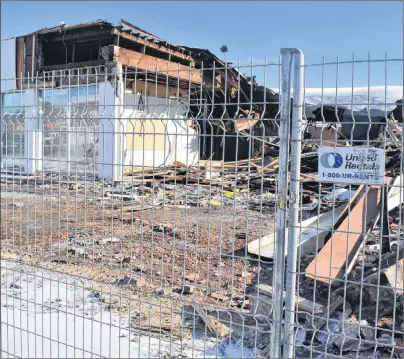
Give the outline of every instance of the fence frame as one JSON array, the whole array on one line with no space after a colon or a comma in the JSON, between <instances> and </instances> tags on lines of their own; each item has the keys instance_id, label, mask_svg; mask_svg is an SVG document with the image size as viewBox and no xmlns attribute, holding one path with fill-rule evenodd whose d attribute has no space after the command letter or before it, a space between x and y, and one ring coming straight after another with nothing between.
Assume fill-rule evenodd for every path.
<instances>
[{"instance_id":1,"label":"fence frame","mask_svg":"<svg viewBox=\"0 0 404 359\"><path fill-rule=\"evenodd\" d=\"M293 346L295 317L294 313L296 293L297 242L300 202L300 179L301 157L301 149L303 126L302 128L303 110L303 103L304 61L304 53L299 49L284 49L281 53L292 53L294 61L294 75L293 93L294 97L293 106L291 137L290 180L289 219L288 246L288 250L286 274L286 295L285 318L285 344L283 348L284 356L290 358L294 356L294 344Z\"/></svg>"}]
</instances>

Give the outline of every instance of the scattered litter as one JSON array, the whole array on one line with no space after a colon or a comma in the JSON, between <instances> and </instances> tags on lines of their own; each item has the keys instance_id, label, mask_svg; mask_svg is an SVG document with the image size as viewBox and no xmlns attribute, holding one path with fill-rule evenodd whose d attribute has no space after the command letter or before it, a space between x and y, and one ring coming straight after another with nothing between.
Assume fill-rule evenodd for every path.
<instances>
[{"instance_id":1,"label":"scattered litter","mask_svg":"<svg viewBox=\"0 0 404 359\"><path fill-rule=\"evenodd\" d=\"M222 206L222 202L215 200L211 200L210 203L212 206L217 207Z\"/></svg>"},{"instance_id":2,"label":"scattered litter","mask_svg":"<svg viewBox=\"0 0 404 359\"><path fill-rule=\"evenodd\" d=\"M122 241L120 238L116 237L105 237L107 238L103 238L102 241L104 243L118 243Z\"/></svg>"}]
</instances>

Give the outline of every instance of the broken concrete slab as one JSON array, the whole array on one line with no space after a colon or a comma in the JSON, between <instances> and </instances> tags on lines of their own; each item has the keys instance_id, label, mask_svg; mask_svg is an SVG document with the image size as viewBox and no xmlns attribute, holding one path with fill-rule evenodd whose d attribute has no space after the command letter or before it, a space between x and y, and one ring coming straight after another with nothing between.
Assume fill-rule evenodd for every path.
<instances>
[{"instance_id":1,"label":"broken concrete slab","mask_svg":"<svg viewBox=\"0 0 404 359\"><path fill-rule=\"evenodd\" d=\"M294 344L297 346L299 346L303 344L306 339L307 334L307 330L304 328L300 327L296 329L295 335L295 339Z\"/></svg>"},{"instance_id":2,"label":"broken concrete slab","mask_svg":"<svg viewBox=\"0 0 404 359\"><path fill-rule=\"evenodd\" d=\"M341 306L343 305L344 300L342 296L338 296L336 299L331 302L330 302L328 306L324 308L323 306L323 310L322 315L314 319L312 323L312 326L319 330L320 329L329 321L331 322L331 317L336 310Z\"/></svg>"},{"instance_id":3,"label":"broken concrete slab","mask_svg":"<svg viewBox=\"0 0 404 359\"><path fill-rule=\"evenodd\" d=\"M389 187L389 191L387 205L387 211L389 212L397 207L404 202L404 195L403 191L404 185L404 175L400 175L402 176L397 176L394 181Z\"/></svg>"},{"instance_id":4,"label":"broken concrete slab","mask_svg":"<svg viewBox=\"0 0 404 359\"><path fill-rule=\"evenodd\" d=\"M391 266L386 270L385 269L384 273L391 287L394 288L396 293L401 295L402 293L403 295L404 287L404 259L401 259L395 264Z\"/></svg>"},{"instance_id":5,"label":"broken concrete slab","mask_svg":"<svg viewBox=\"0 0 404 359\"><path fill-rule=\"evenodd\" d=\"M375 330L369 326L369 324L366 320L362 320L358 323L360 324L361 333L365 340L371 341L375 339Z\"/></svg>"},{"instance_id":6,"label":"broken concrete slab","mask_svg":"<svg viewBox=\"0 0 404 359\"><path fill-rule=\"evenodd\" d=\"M145 287L147 283L146 282L145 278L140 276L134 276L128 277L130 276L125 276L114 283L119 286L127 286L125 285L131 286L135 286L139 288L141 288Z\"/></svg>"},{"instance_id":7,"label":"broken concrete slab","mask_svg":"<svg viewBox=\"0 0 404 359\"><path fill-rule=\"evenodd\" d=\"M184 285L180 291L181 294L191 294L195 293L195 287L190 285Z\"/></svg>"},{"instance_id":8,"label":"broken concrete slab","mask_svg":"<svg viewBox=\"0 0 404 359\"><path fill-rule=\"evenodd\" d=\"M310 313L318 314L323 312L325 307L321 304L313 302L309 300L296 295L296 307L302 311L306 311ZM273 289L273 287L269 285L264 284L260 284L255 286L258 292L270 297L272 297ZM286 293L284 290L283 295L283 300L287 299L286 298Z\"/></svg>"},{"instance_id":9,"label":"broken concrete slab","mask_svg":"<svg viewBox=\"0 0 404 359\"><path fill-rule=\"evenodd\" d=\"M316 339L321 343L327 346L328 347L332 346L336 338L336 332L337 334L340 328L340 325L337 320L330 320L328 323L327 328L323 330L316 331L315 336Z\"/></svg>"},{"instance_id":10,"label":"broken concrete slab","mask_svg":"<svg viewBox=\"0 0 404 359\"><path fill-rule=\"evenodd\" d=\"M267 323L270 317L272 309L272 298L269 296L263 294L259 294L259 295L251 297L251 308L250 313L253 315L254 319L261 323Z\"/></svg>"},{"instance_id":11,"label":"broken concrete slab","mask_svg":"<svg viewBox=\"0 0 404 359\"><path fill-rule=\"evenodd\" d=\"M334 341L334 345L344 352L351 351L363 351L368 349L374 347L374 343L370 343L361 339L360 334L360 324L356 319L350 318L342 323L341 327L341 331L337 338Z\"/></svg>"}]
</instances>

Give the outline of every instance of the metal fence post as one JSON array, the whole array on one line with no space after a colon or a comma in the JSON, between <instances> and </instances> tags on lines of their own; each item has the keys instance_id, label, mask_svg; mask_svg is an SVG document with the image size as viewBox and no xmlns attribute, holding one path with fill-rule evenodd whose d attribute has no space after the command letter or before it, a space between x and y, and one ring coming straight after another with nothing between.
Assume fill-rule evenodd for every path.
<instances>
[{"instance_id":1,"label":"metal fence post","mask_svg":"<svg viewBox=\"0 0 404 359\"><path fill-rule=\"evenodd\" d=\"M285 244L288 184L288 169L289 147L290 112L291 100L291 74L293 57L292 52L288 49L281 49L281 79L280 116L280 125L279 134L280 140L279 163L279 174L277 191L276 214L275 256L274 260L273 283L273 327L271 339L271 348L270 355L273 359L281 357L281 341L282 329L283 307L284 274L285 270Z\"/></svg>"},{"instance_id":2,"label":"metal fence post","mask_svg":"<svg viewBox=\"0 0 404 359\"><path fill-rule=\"evenodd\" d=\"M293 107L291 137L290 177L289 214L288 242L286 282L285 324L285 337L283 354L285 358L290 358L294 357L294 344L295 302L297 250L298 223L299 219L300 187L301 150L302 130L303 100L304 64L304 55L300 49L290 49L294 56Z\"/></svg>"}]
</instances>

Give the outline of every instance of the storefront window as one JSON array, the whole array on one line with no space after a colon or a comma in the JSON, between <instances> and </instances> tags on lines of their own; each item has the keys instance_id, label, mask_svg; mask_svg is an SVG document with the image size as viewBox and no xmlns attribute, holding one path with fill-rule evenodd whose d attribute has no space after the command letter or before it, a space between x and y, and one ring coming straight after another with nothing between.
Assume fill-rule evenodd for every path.
<instances>
[{"instance_id":1,"label":"storefront window","mask_svg":"<svg viewBox=\"0 0 404 359\"><path fill-rule=\"evenodd\" d=\"M96 163L98 159L98 126L99 122L98 113L97 88L95 85L78 87L51 89L46 89L40 93L42 104L43 155L44 165L44 171L50 171L54 170L66 172L88 172L96 171Z\"/></svg>"},{"instance_id":2,"label":"storefront window","mask_svg":"<svg viewBox=\"0 0 404 359\"><path fill-rule=\"evenodd\" d=\"M19 171L23 172L26 164L25 153L25 134L24 130L25 124L25 119L24 92L16 92L14 93L1 94L1 148L2 154L1 162L2 170L15 171Z\"/></svg>"}]
</instances>

